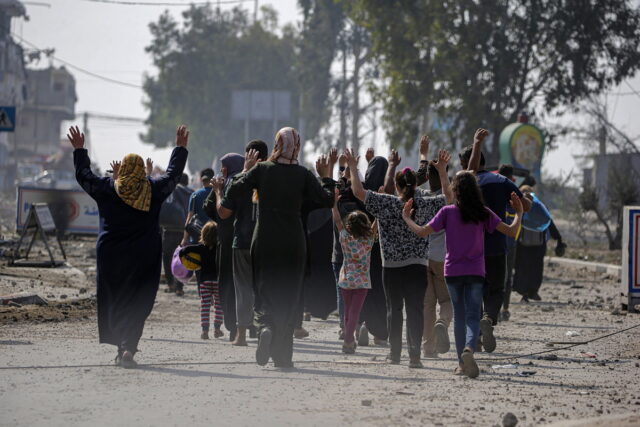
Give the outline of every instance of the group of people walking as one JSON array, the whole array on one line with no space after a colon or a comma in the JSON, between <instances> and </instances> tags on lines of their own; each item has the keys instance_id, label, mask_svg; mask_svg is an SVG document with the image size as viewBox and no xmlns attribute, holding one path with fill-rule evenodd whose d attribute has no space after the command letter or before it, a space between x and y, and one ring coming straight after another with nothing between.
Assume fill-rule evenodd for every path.
<instances>
[{"instance_id":1,"label":"group of people walking","mask_svg":"<svg viewBox=\"0 0 640 427\"><path fill-rule=\"evenodd\" d=\"M278 368L293 368L293 334L298 337L313 274L323 278L319 286L337 289L330 311L338 307L343 353L352 354L372 336L376 345L389 345L388 362L401 363L404 316L406 312L406 339L410 368L422 368L422 357L431 358L450 350L448 327L453 320L458 365L454 374L476 377L479 373L473 354L481 348L490 353L496 349L494 328L507 310L512 280L507 280L508 239L520 237L523 215L539 202L529 187L523 194L509 177L484 170L482 143L489 132L479 128L471 145L458 154L462 168L449 182L451 154L443 150L429 160L429 137L420 140L420 163L416 171L408 167L398 171L401 159L394 149L387 160L367 150L367 170L363 178L358 169L359 155L347 149L341 155L334 149L316 160L316 174L298 164L301 136L290 126L277 132L271 155L266 143L257 139L247 144L244 155L233 153L222 156L220 178L209 168L199 173L203 187L190 194L183 172L187 157L188 130L183 125L177 129L176 144L165 175L149 178L141 157L127 154L114 177L98 177L92 173L83 135L77 127L71 128L68 136L73 146L77 180L85 191L97 201L102 225L97 244L98 320L100 341L118 346L116 365L134 368L134 354L157 293L163 259L169 291L183 296L183 283L171 273L177 256L182 267L195 271L201 303L202 339L209 339L210 309L214 310L214 337L221 337L223 323L234 345L247 346L246 333L257 333L256 362L265 366L271 359ZM165 211L174 199L188 207L172 225L160 226L161 221L173 222ZM335 281L327 280L321 271L332 270ZM531 219L541 230L544 215ZM329 238L333 243L318 246L316 241ZM332 221L329 227L314 226L326 220ZM420 187L428 181L429 191Z\"/></svg>"}]
</instances>

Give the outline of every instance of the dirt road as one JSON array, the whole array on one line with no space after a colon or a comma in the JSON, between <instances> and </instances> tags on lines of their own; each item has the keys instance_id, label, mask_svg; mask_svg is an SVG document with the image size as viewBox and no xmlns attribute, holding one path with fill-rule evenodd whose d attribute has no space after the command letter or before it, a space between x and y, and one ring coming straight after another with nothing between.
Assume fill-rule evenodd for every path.
<instances>
[{"instance_id":1,"label":"dirt road","mask_svg":"<svg viewBox=\"0 0 640 427\"><path fill-rule=\"evenodd\" d=\"M497 327L498 349L494 354L480 354L481 377L472 380L451 375L456 363L452 351L437 360L425 360L425 370L409 370L405 353L401 366L385 364L386 347L360 347L354 356L342 355L337 337L337 320L304 322L312 336L296 342L294 358L297 370L286 372L254 364L255 339L245 348L232 347L227 340L200 341L196 290L190 286L184 299L161 293L146 327L138 357L140 369L129 371L113 367L114 347L98 345L95 316L90 306L79 316L56 317L49 314L24 318L25 308L3 308L0 332L0 424L16 426L57 425L135 425L139 426L208 425L447 425L501 426L504 413L512 412L522 425L535 425L582 418L629 414L623 421L605 421L606 426L640 424L640 327L590 344L556 352L557 361L519 356L548 349L549 341L584 341L640 323L640 315L611 315L619 285L610 276L549 268L542 293L545 302L521 305L514 294L512 320ZM92 295L94 287L71 280L62 284L73 298ZM16 280L6 268L0 272L0 285L16 289L5 281ZM55 286L44 274L34 286ZM577 331L580 336L566 337L567 331ZM86 281L94 280L88 270ZM532 376L519 376L532 371Z\"/></svg>"}]
</instances>

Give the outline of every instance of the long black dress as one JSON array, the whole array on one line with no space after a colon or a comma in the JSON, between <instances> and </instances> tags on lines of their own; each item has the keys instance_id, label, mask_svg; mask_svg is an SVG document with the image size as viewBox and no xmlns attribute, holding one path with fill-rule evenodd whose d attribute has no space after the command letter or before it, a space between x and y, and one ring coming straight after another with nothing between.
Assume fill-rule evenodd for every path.
<instances>
[{"instance_id":1,"label":"long black dress","mask_svg":"<svg viewBox=\"0 0 640 427\"><path fill-rule=\"evenodd\" d=\"M301 216L303 201L308 200L327 208L332 206L334 198L334 182L330 179L323 179L321 184L311 172L302 166L281 164L268 161L258 164L248 172L235 180L227 193L227 197L234 199L241 197L247 190L254 189L258 190L258 219L254 232L251 248L254 277L257 292L256 301L256 323L259 328L270 327L273 333L270 353L276 365L287 366L292 364L294 318L302 287L307 257L305 236Z\"/></svg>"},{"instance_id":2,"label":"long black dress","mask_svg":"<svg viewBox=\"0 0 640 427\"><path fill-rule=\"evenodd\" d=\"M101 221L101 229L97 242L97 293L99 342L117 345L121 351L127 350L135 353L143 330L144 324L153 307L160 280L162 253L162 245L159 224L159 214L162 203L172 192L178 183L183 171L189 151L182 147L177 147L173 150L166 174L156 179L150 178L152 193L150 210L147 212L135 209L122 201L115 191L113 179L98 177L92 173L87 150L78 148L74 152L74 163L76 171L76 178L81 187L97 202Z\"/></svg>"}]
</instances>

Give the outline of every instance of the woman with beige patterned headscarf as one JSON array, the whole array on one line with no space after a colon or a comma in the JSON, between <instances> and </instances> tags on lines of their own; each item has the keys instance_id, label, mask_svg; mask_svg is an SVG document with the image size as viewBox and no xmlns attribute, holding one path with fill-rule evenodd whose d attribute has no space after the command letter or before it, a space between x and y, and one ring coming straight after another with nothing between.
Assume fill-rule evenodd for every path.
<instances>
[{"instance_id":1,"label":"woman with beige patterned headscarf","mask_svg":"<svg viewBox=\"0 0 640 427\"><path fill-rule=\"evenodd\" d=\"M126 155L121 163L114 162L114 178L95 176L91 169L89 156L84 146L84 136L77 127L72 127L67 135L74 149L74 162L78 184L96 201L99 210L101 229L97 243L97 295L99 342L118 346L116 365L131 369L137 365L133 359L147 318L153 307L160 280L162 248L159 220L160 208L166 198L171 194L181 177L187 158L188 131L182 125L177 132L176 147L171 156L166 174L157 178L148 178L142 158L134 154Z\"/></svg>"},{"instance_id":2,"label":"woman with beige patterned headscarf","mask_svg":"<svg viewBox=\"0 0 640 427\"><path fill-rule=\"evenodd\" d=\"M256 292L256 318L260 331L259 343L256 353L256 360L259 365L266 365L271 357L277 368L292 368L293 336L295 314L301 294L306 262L306 243L301 214L304 201L315 203L320 207L330 208L333 204L335 183L331 178L332 166L324 155L316 162L316 169L323 180L319 181L307 168L297 164L300 147L300 136L295 129L286 126L276 134L274 150L268 161L258 163L246 173L239 175L227 191L221 205L228 206L253 190L259 193L258 216L251 246L251 252Z\"/></svg>"}]
</instances>

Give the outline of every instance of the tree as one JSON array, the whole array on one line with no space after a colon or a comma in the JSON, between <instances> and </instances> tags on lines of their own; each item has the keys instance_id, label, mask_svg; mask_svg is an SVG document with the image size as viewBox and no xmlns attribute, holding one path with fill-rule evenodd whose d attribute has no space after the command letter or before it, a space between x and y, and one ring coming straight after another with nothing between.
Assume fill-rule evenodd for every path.
<instances>
[{"instance_id":1,"label":"tree","mask_svg":"<svg viewBox=\"0 0 640 427\"><path fill-rule=\"evenodd\" d=\"M516 2L504 0L487 0L479 1L455 0L444 2L433 0L413 1L357 0L355 20L370 31L375 54L380 62L383 80L377 94L385 106L385 118L392 143L413 145L419 124L425 114L454 120L447 130L451 139L469 139L473 129L480 126L488 128L494 137L488 162L496 162L498 154L498 135L505 125L515 120L519 112L526 109L541 108L549 112L601 92L635 73L640 65L640 13L629 0L525 0Z\"/></svg>"},{"instance_id":2,"label":"tree","mask_svg":"<svg viewBox=\"0 0 640 427\"><path fill-rule=\"evenodd\" d=\"M242 152L245 143L244 121L231 118L232 90L290 90L292 119L284 123L276 123L276 127L297 124L299 90L295 66L297 35L290 26L278 30L277 15L272 9L263 7L262 19L252 24L244 10L236 7L230 11L215 10L210 6L191 6L184 14L181 27L167 11L150 28L153 38L147 49L157 70L157 76L146 76L144 86L146 96L145 105L149 112L146 123L148 128L142 139L158 146L166 146L175 131L176 124L187 123L192 131L190 166L194 170L210 166L214 158L228 152ZM253 122L251 126L250 138L260 138L271 141L275 131L273 121Z\"/></svg>"},{"instance_id":3,"label":"tree","mask_svg":"<svg viewBox=\"0 0 640 427\"><path fill-rule=\"evenodd\" d=\"M600 224L604 227L610 249L621 249L623 226L623 206L637 204L640 200L640 192L638 188L640 181L640 171L634 166L633 157L640 155L640 151L630 136L611 123L608 117L606 103L595 98L591 98L583 108L594 124L584 129L573 130L573 134L587 143L598 142L598 154L595 168L604 167L607 173L605 182L594 182L584 187L580 199L580 205L584 210L593 212ZM602 174L596 173L596 179L603 179ZM615 230L610 226L615 223Z\"/></svg>"},{"instance_id":4,"label":"tree","mask_svg":"<svg viewBox=\"0 0 640 427\"><path fill-rule=\"evenodd\" d=\"M331 66L334 60L338 46L338 36L343 28L345 16L341 5L332 0L298 0L303 12L303 22L298 44L299 52L297 64L297 71L302 97L301 113L305 123L304 138L309 139L315 137L330 118L332 104L329 97L332 83Z\"/></svg>"}]
</instances>

